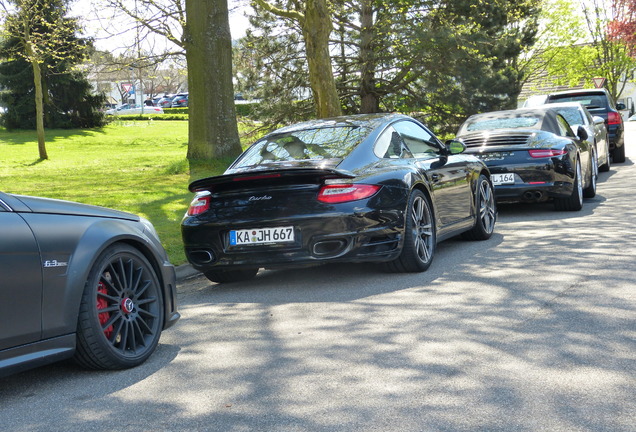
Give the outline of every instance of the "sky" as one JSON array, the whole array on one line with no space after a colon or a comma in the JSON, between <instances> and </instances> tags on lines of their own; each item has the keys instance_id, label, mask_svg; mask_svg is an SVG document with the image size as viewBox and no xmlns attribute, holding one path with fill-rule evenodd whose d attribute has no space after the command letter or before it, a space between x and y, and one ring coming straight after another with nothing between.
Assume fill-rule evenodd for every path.
<instances>
[{"instance_id":1,"label":"sky","mask_svg":"<svg viewBox=\"0 0 636 432\"><path fill-rule=\"evenodd\" d=\"M104 0L73 0L70 6L70 15L79 17L85 29L84 36L94 38L96 48L106 51L117 51L123 47L131 45L130 41L134 39L134 32L135 26L132 20L127 21L121 19L111 20L114 11L109 11L100 5ZM228 0L228 6L230 10L230 29L233 40L244 36L249 25L248 20L245 16L245 11L250 11L249 0ZM155 44L163 44L163 41L156 41ZM135 0L129 0L133 5Z\"/></svg>"}]
</instances>

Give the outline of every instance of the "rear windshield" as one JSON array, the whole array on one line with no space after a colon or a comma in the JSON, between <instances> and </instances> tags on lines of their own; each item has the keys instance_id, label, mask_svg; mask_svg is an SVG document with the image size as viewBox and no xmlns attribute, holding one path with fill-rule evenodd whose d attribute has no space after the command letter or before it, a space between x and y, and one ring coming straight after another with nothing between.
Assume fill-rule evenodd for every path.
<instances>
[{"instance_id":1,"label":"rear windshield","mask_svg":"<svg viewBox=\"0 0 636 432\"><path fill-rule=\"evenodd\" d=\"M579 125L584 124L584 119L583 121L582 113L576 108L553 108L566 119L569 125Z\"/></svg>"},{"instance_id":2,"label":"rear windshield","mask_svg":"<svg viewBox=\"0 0 636 432\"><path fill-rule=\"evenodd\" d=\"M365 139L370 132L367 128L356 126L345 126L341 127L333 127L309 129L285 133L271 135L257 142L247 150L234 168L253 166L264 164L302 160L341 159L345 157L361 142Z\"/></svg>"},{"instance_id":3,"label":"rear windshield","mask_svg":"<svg viewBox=\"0 0 636 432\"><path fill-rule=\"evenodd\" d=\"M514 128L530 128L535 127L541 119L537 117L524 116L522 117L500 118L494 118L475 119L468 124L466 129L469 131L477 131L490 130Z\"/></svg>"},{"instance_id":4,"label":"rear windshield","mask_svg":"<svg viewBox=\"0 0 636 432\"><path fill-rule=\"evenodd\" d=\"M550 102L578 102L590 109L601 108L606 108L607 104L607 100L605 96L601 94L582 94L578 95L558 95L550 96Z\"/></svg>"}]
</instances>

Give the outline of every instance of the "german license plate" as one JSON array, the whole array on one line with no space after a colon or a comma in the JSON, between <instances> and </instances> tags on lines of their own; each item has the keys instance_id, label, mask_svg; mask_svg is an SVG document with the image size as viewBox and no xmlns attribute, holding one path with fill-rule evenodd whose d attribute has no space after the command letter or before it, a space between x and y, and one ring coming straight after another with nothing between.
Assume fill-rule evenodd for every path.
<instances>
[{"instance_id":1,"label":"german license plate","mask_svg":"<svg viewBox=\"0 0 636 432\"><path fill-rule=\"evenodd\" d=\"M231 230L229 234L230 246L246 245L271 244L285 243L294 242L294 227L287 227L266 228L235 230Z\"/></svg>"},{"instance_id":2,"label":"german license plate","mask_svg":"<svg viewBox=\"0 0 636 432\"><path fill-rule=\"evenodd\" d=\"M491 176L491 180L494 186L495 185L510 184L514 184L515 182L515 177L513 173L506 173L504 174L492 174Z\"/></svg>"}]
</instances>

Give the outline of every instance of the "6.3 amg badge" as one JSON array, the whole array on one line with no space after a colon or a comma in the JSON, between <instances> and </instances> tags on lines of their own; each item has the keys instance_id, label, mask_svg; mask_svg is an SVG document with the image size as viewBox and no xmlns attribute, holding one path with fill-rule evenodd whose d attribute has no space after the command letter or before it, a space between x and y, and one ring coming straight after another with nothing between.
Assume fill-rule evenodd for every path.
<instances>
[{"instance_id":1,"label":"6.3 amg badge","mask_svg":"<svg viewBox=\"0 0 636 432\"><path fill-rule=\"evenodd\" d=\"M43 263L43 267L45 268L62 267L66 267L68 264L69 263L55 260L45 260Z\"/></svg>"}]
</instances>

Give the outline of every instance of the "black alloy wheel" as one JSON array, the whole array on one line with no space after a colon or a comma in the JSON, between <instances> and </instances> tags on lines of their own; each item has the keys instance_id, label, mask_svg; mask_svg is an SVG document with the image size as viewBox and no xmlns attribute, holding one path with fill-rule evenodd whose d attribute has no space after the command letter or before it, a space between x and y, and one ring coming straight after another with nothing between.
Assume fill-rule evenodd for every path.
<instances>
[{"instance_id":1,"label":"black alloy wheel","mask_svg":"<svg viewBox=\"0 0 636 432\"><path fill-rule=\"evenodd\" d=\"M496 202L494 196L494 191L491 182L483 173L479 178L477 184L477 189L475 195L476 205L475 226L469 231L462 234L464 238L470 240L484 240L489 239L494 231L494 227L496 222L497 214Z\"/></svg>"},{"instance_id":2,"label":"black alloy wheel","mask_svg":"<svg viewBox=\"0 0 636 432\"><path fill-rule=\"evenodd\" d=\"M572 193L568 198L554 198L554 205L556 210L561 211L578 211L582 209L583 203L583 191L581 169L580 162L577 158Z\"/></svg>"},{"instance_id":3,"label":"black alloy wheel","mask_svg":"<svg viewBox=\"0 0 636 432\"><path fill-rule=\"evenodd\" d=\"M387 271L395 272L422 272L428 269L432 262L436 247L436 233L434 216L431 204L428 198L419 190L414 190L410 196L408 205L406 209L406 217L404 235L404 242L401 254L397 259L386 264Z\"/></svg>"},{"instance_id":4,"label":"black alloy wheel","mask_svg":"<svg viewBox=\"0 0 636 432\"><path fill-rule=\"evenodd\" d=\"M140 251L129 245L123 244L115 244L106 249L97 260L91 270L84 291L80 307L77 332L77 347L75 359L82 366L94 369L122 369L136 366L144 362L152 353L158 344L164 319L164 311L162 295L158 278L154 269L148 260Z\"/></svg>"},{"instance_id":5,"label":"black alloy wheel","mask_svg":"<svg viewBox=\"0 0 636 432\"><path fill-rule=\"evenodd\" d=\"M210 281L218 283L227 283L243 281L251 279L256 275L259 269L257 268L247 268L249 269L225 270L213 270L205 271L204 274Z\"/></svg>"}]
</instances>

